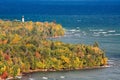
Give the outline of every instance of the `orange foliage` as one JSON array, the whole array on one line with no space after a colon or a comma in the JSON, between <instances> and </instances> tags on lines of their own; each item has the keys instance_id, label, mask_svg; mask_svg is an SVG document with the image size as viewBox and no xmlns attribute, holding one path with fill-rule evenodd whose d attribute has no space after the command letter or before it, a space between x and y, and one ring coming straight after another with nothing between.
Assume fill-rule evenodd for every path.
<instances>
[{"instance_id":1,"label":"orange foliage","mask_svg":"<svg viewBox=\"0 0 120 80\"><path fill-rule=\"evenodd\" d=\"M0 79L6 79L8 77L8 73L6 71L4 72L3 73L0 77L2 78Z\"/></svg>"},{"instance_id":2,"label":"orange foliage","mask_svg":"<svg viewBox=\"0 0 120 80\"><path fill-rule=\"evenodd\" d=\"M27 25L26 27L30 32L33 28L33 26L31 25Z\"/></svg>"},{"instance_id":3,"label":"orange foliage","mask_svg":"<svg viewBox=\"0 0 120 80\"><path fill-rule=\"evenodd\" d=\"M1 42L4 44L7 44L8 40L7 39Z\"/></svg>"},{"instance_id":4,"label":"orange foliage","mask_svg":"<svg viewBox=\"0 0 120 80\"><path fill-rule=\"evenodd\" d=\"M8 40L7 39L5 40L0 40L0 44L7 44Z\"/></svg>"},{"instance_id":5,"label":"orange foliage","mask_svg":"<svg viewBox=\"0 0 120 80\"><path fill-rule=\"evenodd\" d=\"M44 23L45 27L49 27L49 23L47 22Z\"/></svg>"},{"instance_id":6,"label":"orange foliage","mask_svg":"<svg viewBox=\"0 0 120 80\"><path fill-rule=\"evenodd\" d=\"M94 53L99 53L100 49L98 47L93 47L92 49L96 52Z\"/></svg>"},{"instance_id":7,"label":"orange foliage","mask_svg":"<svg viewBox=\"0 0 120 80\"><path fill-rule=\"evenodd\" d=\"M37 26L41 25L41 22L36 22L36 24Z\"/></svg>"},{"instance_id":8,"label":"orange foliage","mask_svg":"<svg viewBox=\"0 0 120 80\"><path fill-rule=\"evenodd\" d=\"M39 52L36 52L35 54L36 58L41 58L41 56Z\"/></svg>"},{"instance_id":9,"label":"orange foliage","mask_svg":"<svg viewBox=\"0 0 120 80\"><path fill-rule=\"evenodd\" d=\"M5 60L8 60L6 61L10 60L10 56L6 54L4 56Z\"/></svg>"}]
</instances>

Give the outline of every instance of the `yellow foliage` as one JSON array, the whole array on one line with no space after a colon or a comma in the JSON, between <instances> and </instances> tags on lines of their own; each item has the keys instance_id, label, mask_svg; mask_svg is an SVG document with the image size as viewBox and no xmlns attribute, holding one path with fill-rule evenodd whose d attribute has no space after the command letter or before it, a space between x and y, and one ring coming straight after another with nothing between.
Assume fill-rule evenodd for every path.
<instances>
[{"instance_id":1,"label":"yellow foliage","mask_svg":"<svg viewBox=\"0 0 120 80\"><path fill-rule=\"evenodd\" d=\"M19 67L14 65L15 66L10 67L9 73L11 74L9 75L16 77L14 76L20 75L20 68Z\"/></svg>"},{"instance_id":2,"label":"yellow foliage","mask_svg":"<svg viewBox=\"0 0 120 80\"><path fill-rule=\"evenodd\" d=\"M105 58L102 59L101 62L103 65L106 65L108 60L109 59L105 57Z\"/></svg>"},{"instance_id":3,"label":"yellow foliage","mask_svg":"<svg viewBox=\"0 0 120 80\"><path fill-rule=\"evenodd\" d=\"M25 72L25 64L23 63L21 63L21 71L24 72Z\"/></svg>"},{"instance_id":4,"label":"yellow foliage","mask_svg":"<svg viewBox=\"0 0 120 80\"><path fill-rule=\"evenodd\" d=\"M42 25L42 23L40 22L36 22L37 27L38 26Z\"/></svg>"},{"instance_id":5,"label":"yellow foliage","mask_svg":"<svg viewBox=\"0 0 120 80\"><path fill-rule=\"evenodd\" d=\"M100 53L100 48L98 47L92 47L92 48L95 52L96 53Z\"/></svg>"},{"instance_id":6,"label":"yellow foliage","mask_svg":"<svg viewBox=\"0 0 120 80\"><path fill-rule=\"evenodd\" d=\"M76 57L76 62L79 62L80 61L78 57Z\"/></svg>"},{"instance_id":7,"label":"yellow foliage","mask_svg":"<svg viewBox=\"0 0 120 80\"><path fill-rule=\"evenodd\" d=\"M26 44L26 47L32 47L34 45L32 44Z\"/></svg>"},{"instance_id":8,"label":"yellow foliage","mask_svg":"<svg viewBox=\"0 0 120 80\"><path fill-rule=\"evenodd\" d=\"M64 66L62 65L60 65L59 68L60 69L64 68Z\"/></svg>"},{"instance_id":9,"label":"yellow foliage","mask_svg":"<svg viewBox=\"0 0 120 80\"><path fill-rule=\"evenodd\" d=\"M19 67L17 70L17 75L20 75L20 71L21 71Z\"/></svg>"},{"instance_id":10,"label":"yellow foliage","mask_svg":"<svg viewBox=\"0 0 120 80\"><path fill-rule=\"evenodd\" d=\"M56 25L55 28L57 30L61 29L60 28L60 25Z\"/></svg>"},{"instance_id":11,"label":"yellow foliage","mask_svg":"<svg viewBox=\"0 0 120 80\"><path fill-rule=\"evenodd\" d=\"M9 65L13 64L13 62L10 57L10 61L9 59L7 62Z\"/></svg>"},{"instance_id":12,"label":"yellow foliage","mask_svg":"<svg viewBox=\"0 0 120 80\"><path fill-rule=\"evenodd\" d=\"M55 58L51 58L53 62L57 62L57 59Z\"/></svg>"},{"instance_id":13,"label":"yellow foliage","mask_svg":"<svg viewBox=\"0 0 120 80\"><path fill-rule=\"evenodd\" d=\"M46 22L44 23L45 27L48 27L50 25L48 24L50 23Z\"/></svg>"},{"instance_id":14,"label":"yellow foliage","mask_svg":"<svg viewBox=\"0 0 120 80\"><path fill-rule=\"evenodd\" d=\"M21 37L17 34L16 33L11 43L18 43L21 39Z\"/></svg>"},{"instance_id":15,"label":"yellow foliage","mask_svg":"<svg viewBox=\"0 0 120 80\"><path fill-rule=\"evenodd\" d=\"M5 31L0 32L3 33L0 35L5 36L6 36L6 35Z\"/></svg>"},{"instance_id":16,"label":"yellow foliage","mask_svg":"<svg viewBox=\"0 0 120 80\"><path fill-rule=\"evenodd\" d=\"M104 64L107 64L108 58L104 58Z\"/></svg>"},{"instance_id":17,"label":"yellow foliage","mask_svg":"<svg viewBox=\"0 0 120 80\"><path fill-rule=\"evenodd\" d=\"M4 72L5 70L6 72L6 67L0 60L0 74Z\"/></svg>"},{"instance_id":18,"label":"yellow foliage","mask_svg":"<svg viewBox=\"0 0 120 80\"><path fill-rule=\"evenodd\" d=\"M70 63L70 62L69 58L65 57L66 56L61 56L61 60L62 58L66 63Z\"/></svg>"},{"instance_id":19,"label":"yellow foliage","mask_svg":"<svg viewBox=\"0 0 120 80\"><path fill-rule=\"evenodd\" d=\"M4 64L3 68L0 69L3 71L7 70L6 69L6 66Z\"/></svg>"},{"instance_id":20,"label":"yellow foliage","mask_svg":"<svg viewBox=\"0 0 120 80\"><path fill-rule=\"evenodd\" d=\"M87 58L91 58L91 55L89 54L88 53Z\"/></svg>"},{"instance_id":21,"label":"yellow foliage","mask_svg":"<svg viewBox=\"0 0 120 80\"><path fill-rule=\"evenodd\" d=\"M36 66L37 64L37 68L42 69L44 69L46 65L42 62L37 62Z\"/></svg>"},{"instance_id":22,"label":"yellow foliage","mask_svg":"<svg viewBox=\"0 0 120 80\"><path fill-rule=\"evenodd\" d=\"M55 46L59 46L63 43L60 42L57 42L56 41Z\"/></svg>"}]
</instances>

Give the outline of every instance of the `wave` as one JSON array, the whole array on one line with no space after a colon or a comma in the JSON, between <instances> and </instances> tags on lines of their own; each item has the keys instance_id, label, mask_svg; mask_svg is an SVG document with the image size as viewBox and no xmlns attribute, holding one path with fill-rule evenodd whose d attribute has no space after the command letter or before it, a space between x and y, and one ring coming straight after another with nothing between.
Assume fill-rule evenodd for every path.
<instances>
[{"instance_id":1,"label":"wave","mask_svg":"<svg viewBox=\"0 0 120 80\"><path fill-rule=\"evenodd\" d=\"M110 30L100 29L89 29L90 32L92 36L120 36L120 33L116 33L116 30L112 29L114 30Z\"/></svg>"},{"instance_id":2,"label":"wave","mask_svg":"<svg viewBox=\"0 0 120 80\"><path fill-rule=\"evenodd\" d=\"M115 34L113 35L120 36L120 34Z\"/></svg>"},{"instance_id":3,"label":"wave","mask_svg":"<svg viewBox=\"0 0 120 80\"><path fill-rule=\"evenodd\" d=\"M101 36L99 35L92 35L96 37Z\"/></svg>"},{"instance_id":4,"label":"wave","mask_svg":"<svg viewBox=\"0 0 120 80\"><path fill-rule=\"evenodd\" d=\"M104 31L103 29L89 29L89 31L93 32Z\"/></svg>"},{"instance_id":5,"label":"wave","mask_svg":"<svg viewBox=\"0 0 120 80\"><path fill-rule=\"evenodd\" d=\"M93 36L102 36L103 35L108 33L106 32L93 32Z\"/></svg>"},{"instance_id":6,"label":"wave","mask_svg":"<svg viewBox=\"0 0 120 80\"><path fill-rule=\"evenodd\" d=\"M106 34L108 32L94 32L94 34Z\"/></svg>"},{"instance_id":7,"label":"wave","mask_svg":"<svg viewBox=\"0 0 120 80\"><path fill-rule=\"evenodd\" d=\"M66 77L64 76L60 76L61 79L64 79Z\"/></svg>"},{"instance_id":8,"label":"wave","mask_svg":"<svg viewBox=\"0 0 120 80\"><path fill-rule=\"evenodd\" d=\"M73 29L69 30L66 30L72 32L77 32L81 30L78 29Z\"/></svg>"},{"instance_id":9,"label":"wave","mask_svg":"<svg viewBox=\"0 0 120 80\"><path fill-rule=\"evenodd\" d=\"M87 35L87 34L84 30L82 33L83 35Z\"/></svg>"},{"instance_id":10,"label":"wave","mask_svg":"<svg viewBox=\"0 0 120 80\"><path fill-rule=\"evenodd\" d=\"M108 33L106 32L110 33L113 33L117 31L115 30L110 30L98 29L92 29L88 30L91 32L95 32L104 33Z\"/></svg>"},{"instance_id":11,"label":"wave","mask_svg":"<svg viewBox=\"0 0 120 80\"><path fill-rule=\"evenodd\" d=\"M47 77L42 77L42 79L47 80L49 78Z\"/></svg>"},{"instance_id":12,"label":"wave","mask_svg":"<svg viewBox=\"0 0 120 80\"><path fill-rule=\"evenodd\" d=\"M77 27L76 29L66 29L65 35L67 36L68 35L75 35L78 34L76 35L80 34L78 35L83 34L82 32L84 31L82 31Z\"/></svg>"},{"instance_id":13,"label":"wave","mask_svg":"<svg viewBox=\"0 0 120 80\"><path fill-rule=\"evenodd\" d=\"M114 60L108 60L108 64L110 65L114 65Z\"/></svg>"},{"instance_id":14,"label":"wave","mask_svg":"<svg viewBox=\"0 0 120 80\"><path fill-rule=\"evenodd\" d=\"M120 36L120 34L104 34L104 36Z\"/></svg>"},{"instance_id":15,"label":"wave","mask_svg":"<svg viewBox=\"0 0 120 80\"><path fill-rule=\"evenodd\" d=\"M109 33L117 32L115 30L108 30Z\"/></svg>"},{"instance_id":16,"label":"wave","mask_svg":"<svg viewBox=\"0 0 120 80\"><path fill-rule=\"evenodd\" d=\"M67 29L66 31L66 35L65 33L66 37L68 35L72 35L76 37L76 36L80 37L85 36L91 36L95 37L104 36L104 37L111 36L120 36L120 33L116 32L116 30L112 29L114 30L110 29L107 30L103 29L89 29L89 31L87 30L83 30L79 29L79 27L72 29Z\"/></svg>"},{"instance_id":17,"label":"wave","mask_svg":"<svg viewBox=\"0 0 120 80\"><path fill-rule=\"evenodd\" d=\"M72 29L68 31L75 32L76 30L76 29Z\"/></svg>"},{"instance_id":18,"label":"wave","mask_svg":"<svg viewBox=\"0 0 120 80\"><path fill-rule=\"evenodd\" d=\"M120 33L113 34L106 32L94 32L92 36L120 36Z\"/></svg>"},{"instance_id":19,"label":"wave","mask_svg":"<svg viewBox=\"0 0 120 80\"><path fill-rule=\"evenodd\" d=\"M36 79L30 78L28 79L30 80L34 80Z\"/></svg>"}]
</instances>

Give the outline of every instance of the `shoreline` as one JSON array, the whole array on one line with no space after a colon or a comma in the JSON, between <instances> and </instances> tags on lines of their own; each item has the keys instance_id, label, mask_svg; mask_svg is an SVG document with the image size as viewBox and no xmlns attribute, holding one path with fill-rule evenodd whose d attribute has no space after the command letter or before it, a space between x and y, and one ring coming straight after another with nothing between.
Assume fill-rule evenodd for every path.
<instances>
[{"instance_id":1,"label":"shoreline","mask_svg":"<svg viewBox=\"0 0 120 80\"><path fill-rule=\"evenodd\" d=\"M86 70L98 69L102 69L111 67L108 63L107 65L101 66L87 67L83 68L69 69L62 69L58 70L50 69L43 69L29 70L28 72L24 72L14 78L12 77L8 77L6 80L21 79L22 77L23 76L28 75L32 73L43 72L56 72L69 71L73 71Z\"/></svg>"},{"instance_id":2,"label":"shoreline","mask_svg":"<svg viewBox=\"0 0 120 80\"><path fill-rule=\"evenodd\" d=\"M105 66L100 66L88 67L82 68L70 69L61 69L57 70L53 69L42 69L30 70L27 72L23 72L23 75L26 74L38 72L51 72L64 71L69 71L80 70L84 70L97 69L108 68L112 66L109 65L103 65Z\"/></svg>"}]
</instances>

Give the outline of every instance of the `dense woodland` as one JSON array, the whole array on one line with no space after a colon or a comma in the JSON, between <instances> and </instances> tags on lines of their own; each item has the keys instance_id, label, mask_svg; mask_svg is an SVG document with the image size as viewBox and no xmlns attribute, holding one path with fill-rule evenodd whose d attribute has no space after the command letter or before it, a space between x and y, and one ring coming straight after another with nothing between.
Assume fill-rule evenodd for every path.
<instances>
[{"instance_id":1,"label":"dense woodland","mask_svg":"<svg viewBox=\"0 0 120 80\"><path fill-rule=\"evenodd\" d=\"M95 42L93 45L75 44L69 44L58 41L52 41L47 39L47 38L54 37L63 36L65 32L61 25L53 22L50 23L46 22L34 22L30 21L26 22L12 21L6 21L0 20L0 78L3 79L7 78L8 77L14 77L21 74L22 73L26 73L28 72L37 70L38 71L53 71L70 70L79 69L90 68L107 65L107 59L104 52L100 49L98 43Z\"/></svg>"}]
</instances>

